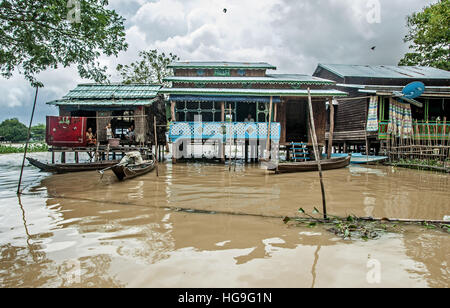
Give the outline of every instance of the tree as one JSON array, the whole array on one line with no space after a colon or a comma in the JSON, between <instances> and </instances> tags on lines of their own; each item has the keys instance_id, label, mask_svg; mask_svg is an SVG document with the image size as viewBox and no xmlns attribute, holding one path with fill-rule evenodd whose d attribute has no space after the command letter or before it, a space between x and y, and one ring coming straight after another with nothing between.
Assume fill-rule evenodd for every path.
<instances>
[{"instance_id":1,"label":"tree","mask_svg":"<svg viewBox=\"0 0 450 308\"><path fill-rule=\"evenodd\" d=\"M28 128L23 124L16 118L12 118L14 119L8 119L4 121L0 124L0 136L4 136L6 141L14 142L18 142L25 141L27 138L28 132Z\"/></svg>"},{"instance_id":2,"label":"tree","mask_svg":"<svg viewBox=\"0 0 450 308\"><path fill-rule=\"evenodd\" d=\"M34 86L43 86L35 77L35 75L49 68L56 68L60 65L64 67L76 64L81 77L91 79L100 82L107 81L106 67L102 67L97 60L102 53L108 56L113 55L117 56L120 51L126 50L128 46L125 40L124 18L120 16L113 10L107 9L108 0L1 0L0 5L0 74L9 79L13 74L14 70L18 70Z\"/></svg>"},{"instance_id":3,"label":"tree","mask_svg":"<svg viewBox=\"0 0 450 308\"><path fill-rule=\"evenodd\" d=\"M421 12L415 13L407 17L407 25L409 29L409 33L405 36L404 41L411 44L409 47L413 52L408 53L400 60L399 65L405 65L409 66L416 65L430 66L450 71L450 0L442 0L442 1L424 8Z\"/></svg>"},{"instance_id":4,"label":"tree","mask_svg":"<svg viewBox=\"0 0 450 308\"><path fill-rule=\"evenodd\" d=\"M171 70L167 68L170 63L179 60L178 56L171 53L167 56L164 52L160 53L155 49L148 51L142 51L138 54L141 59L129 65L125 65L119 64L116 68L122 78L122 82L127 84L134 83L156 83L163 84L163 79L171 74Z\"/></svg>"},{"instance_id":5,"label":"tree","mask_svg":"<svg viewBox=\"0 0 450 308\"><path fill-rule=\"evenodd\" d=\"M46 125L44 124L39 124L31 127L31 137L33 140L34 141L44 141L46 136Z\"/></svg>"}]
</instances>

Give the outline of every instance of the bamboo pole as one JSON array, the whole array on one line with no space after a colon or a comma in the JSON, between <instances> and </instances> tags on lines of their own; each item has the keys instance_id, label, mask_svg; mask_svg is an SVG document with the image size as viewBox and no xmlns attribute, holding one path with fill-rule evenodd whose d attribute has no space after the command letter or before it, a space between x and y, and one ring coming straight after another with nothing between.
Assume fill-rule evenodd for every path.
<instances>
[{"instance_id":1,"label":"bamboo pole","mask_svg":"<svg viewBox=\"0 0 450 308\"><path fill-rule=\"evenodd\" d=\"M226 139L224 138L222 138L222 141L219 146L221 147L220 152L221 150L221 162L224 163L225 163L225 152L226 148L225 147ZM221 120L223 124L224 126L225 124L225 102L221 102ZM227 131L225 130L226 131L222 133L224 133Z\"/></svg>"},{"instance_id":2,"label":"bamboo pole","mask_svg":"<svg viewBox=\"0 0 450 308\"><path fill-rule=\"evenodd\" d=\"M158 155L157 151L158 147L157 135L156 116L154 116L154 131L155 149L155 153L154 155L156 167L156 174L158 178L159 176L159 170Z\"/></svg>"},{"instance_id":3,"label":"bamboo pole","mask_svg":"<svg viewBox=\"0 0 450 308\"><path fill-rule=\"evenodd\" d=\"M36 87L35 97L31 115L28 131L26 144L25 146L23 160L22 164L21 169L18 186L17 190L17 194L20 195L21 193L21 185L23 174L24 167L27 153L28 149L29 142L31 134L31 129L35 111L38 93L39 87Z\"/></svg>"},{"instance_id":4,"label":"bamboo pole","mask_svg":"<svg viewBox=\"0 0 450 308\"><path fill-rule=\"evenodd\" d=\"M266 155L268 155L268 157L264 157L268 160L270 156L269 152L270 150L271 132L271 126L272 114L273 102L273 98L271 95L270 99L269 110L269 118L267 136L266 151Z\"/></svg>"},{"instance_id":5,"label":"bamboo pole","mask_svg":"<svg viewBox=\"0 0 450 308\"><path fill-rule=\"evenodd\" d=\"M323 179L321 164L321 160L317 142L317 137L315 127L314 117L312 105L312 100L310 90L310 88L308 88L308 100L310 119L309 124L310 122L310 131L313 143L315 158L317 162L319 173L320 182L322 197L323 207L323 211L324 219L327 219L327 214L326 201L325 190L324 186Z\"/></svg>"},{"instance_id":6,"label":"bamboo pole","mask_svg":"<svg viewBox=\"0 0 450 308\"><path fill-rule=\"evenodd\" d=\"M327 153L327 158L330 159L332 154L333 143L334 133L334 110L333 99L331 98L329 99L330 111L330 122L329 137Z\"/></svg>"},{"instance_id":7,"label":"bamboo pole","mask_svg":"<svg viewBox=\"0 0 450 308\"><path fill-rule=\"evenodd\" d=\"M232 156L232 143L231 128L231 124L230 127L230 137L229 144L230 142L229 163L229 170L231 173ZM230 102L229 108L230 124L232 123L232 106Z\"/></svg>"},{"instance_id":8,"label":"bamboo pole","mask_svg":"<svg viewBox=\"0 0 450 308\"><path fill-rule=\"evenodd\" d=\"M370 104L367 103L367 99L366 101L366 119L364 127L365 134L365 138L366 154L366 159L368 163L369 150L368 147L368 141L367 128L368 122L369 110ZM373 99L372 97L371 99Z\"/></svg>"}]
</instances>

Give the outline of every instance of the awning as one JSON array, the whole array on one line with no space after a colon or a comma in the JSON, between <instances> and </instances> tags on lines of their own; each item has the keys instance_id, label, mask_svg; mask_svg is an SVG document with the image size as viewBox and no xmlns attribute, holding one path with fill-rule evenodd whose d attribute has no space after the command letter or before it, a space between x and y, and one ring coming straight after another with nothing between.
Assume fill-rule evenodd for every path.
<instances>
[{"instance_id":1,"label":"awning","mask_svg":"<svg viewBox=\"0 0 450 308\"><path fill-rule=\"evenodd\" d=\"M270 103L270 97L262 96L214 96L192 95L170 95L169 101L180 102L235 102L258 103ZM280 97L273 97L273 103L281 103Z\"/></svg>"}]
</instances>

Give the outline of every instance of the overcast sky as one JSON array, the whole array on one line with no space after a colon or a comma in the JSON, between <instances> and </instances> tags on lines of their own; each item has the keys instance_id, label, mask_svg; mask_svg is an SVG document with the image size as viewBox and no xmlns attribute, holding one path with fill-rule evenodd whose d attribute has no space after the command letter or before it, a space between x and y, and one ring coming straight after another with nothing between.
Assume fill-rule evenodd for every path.
<instances>
[{"instance_id":1,"label":"overcast sky","mask_svg":"<svg viewBox=\"0 0 450 308\"><path fill-rule=\"evenodd\" d=\"M119 81L114 69L118 63L129 63L135 60L139 51L145 49L157 49L177 54L182 60L265 61L278 67L278 73L297 73L312 74L318 63L374 64L396 65L407 49L407 44L403 43L403 38L406 33L406 16L438 0L153 0L110 0L110 7L116 10L127 19L126 24L127 39L130 46L127 52L122 53L118 58L102 58L101 62L109 67L114 81ZM24 122L28 122L34 95L34 91L20 74L8 80L0 78L0 122L6 118L17 117ZM57 115L57 108L48 106L44 102L60 98L79 83L88 81L80 79L75 68L49 70L38 76L45 86L40 92L36 114L35 123L45 123L45 115ZM375 51L370 50L372 46L376 46ZM377 2L380 8L377 13ZM228 13L222 12L225 7Z\"/></svg>"}]
</instances>

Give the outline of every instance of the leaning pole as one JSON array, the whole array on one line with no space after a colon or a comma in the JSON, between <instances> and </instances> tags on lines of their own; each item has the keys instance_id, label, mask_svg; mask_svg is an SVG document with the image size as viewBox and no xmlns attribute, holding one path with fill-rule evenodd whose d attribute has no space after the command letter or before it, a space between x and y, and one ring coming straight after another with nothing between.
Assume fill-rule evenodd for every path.
<instances>
[{"instance_id":1,"label":"leaning pole","mask_svg":"<svg viewBox=\"0 0 450 308\"><path fill-rule=\"evenodd\" d=\"M17 190L17 194L20 195L21 193L21 185L26 156L27 154L29 142L31 134L31 129L35 111L39 87L36 87L35 97L29 125L27 139L24 151L23 161L22 164L21 169L18 186Z\"/></svg>"},{"instance_id":2,"label":"leaning pole","mask_svg":"<svg viewBox=\"0 0 450 308\"><path fill-rule=\"evenodd\" d=\"M312 100L310 90L310 88L308 88L308 102L310 119L309 124L310 122L310 132L314 150L315 158L317 162L320 180L321 191L322 195L323 209L323 214L325 221L327 218L327 212L326 201L325 190L324 186L323 179L321 164L321 160L318 145L317 137L315 128L314 113L313 115Z\"/></svg>"}]
</instances>

